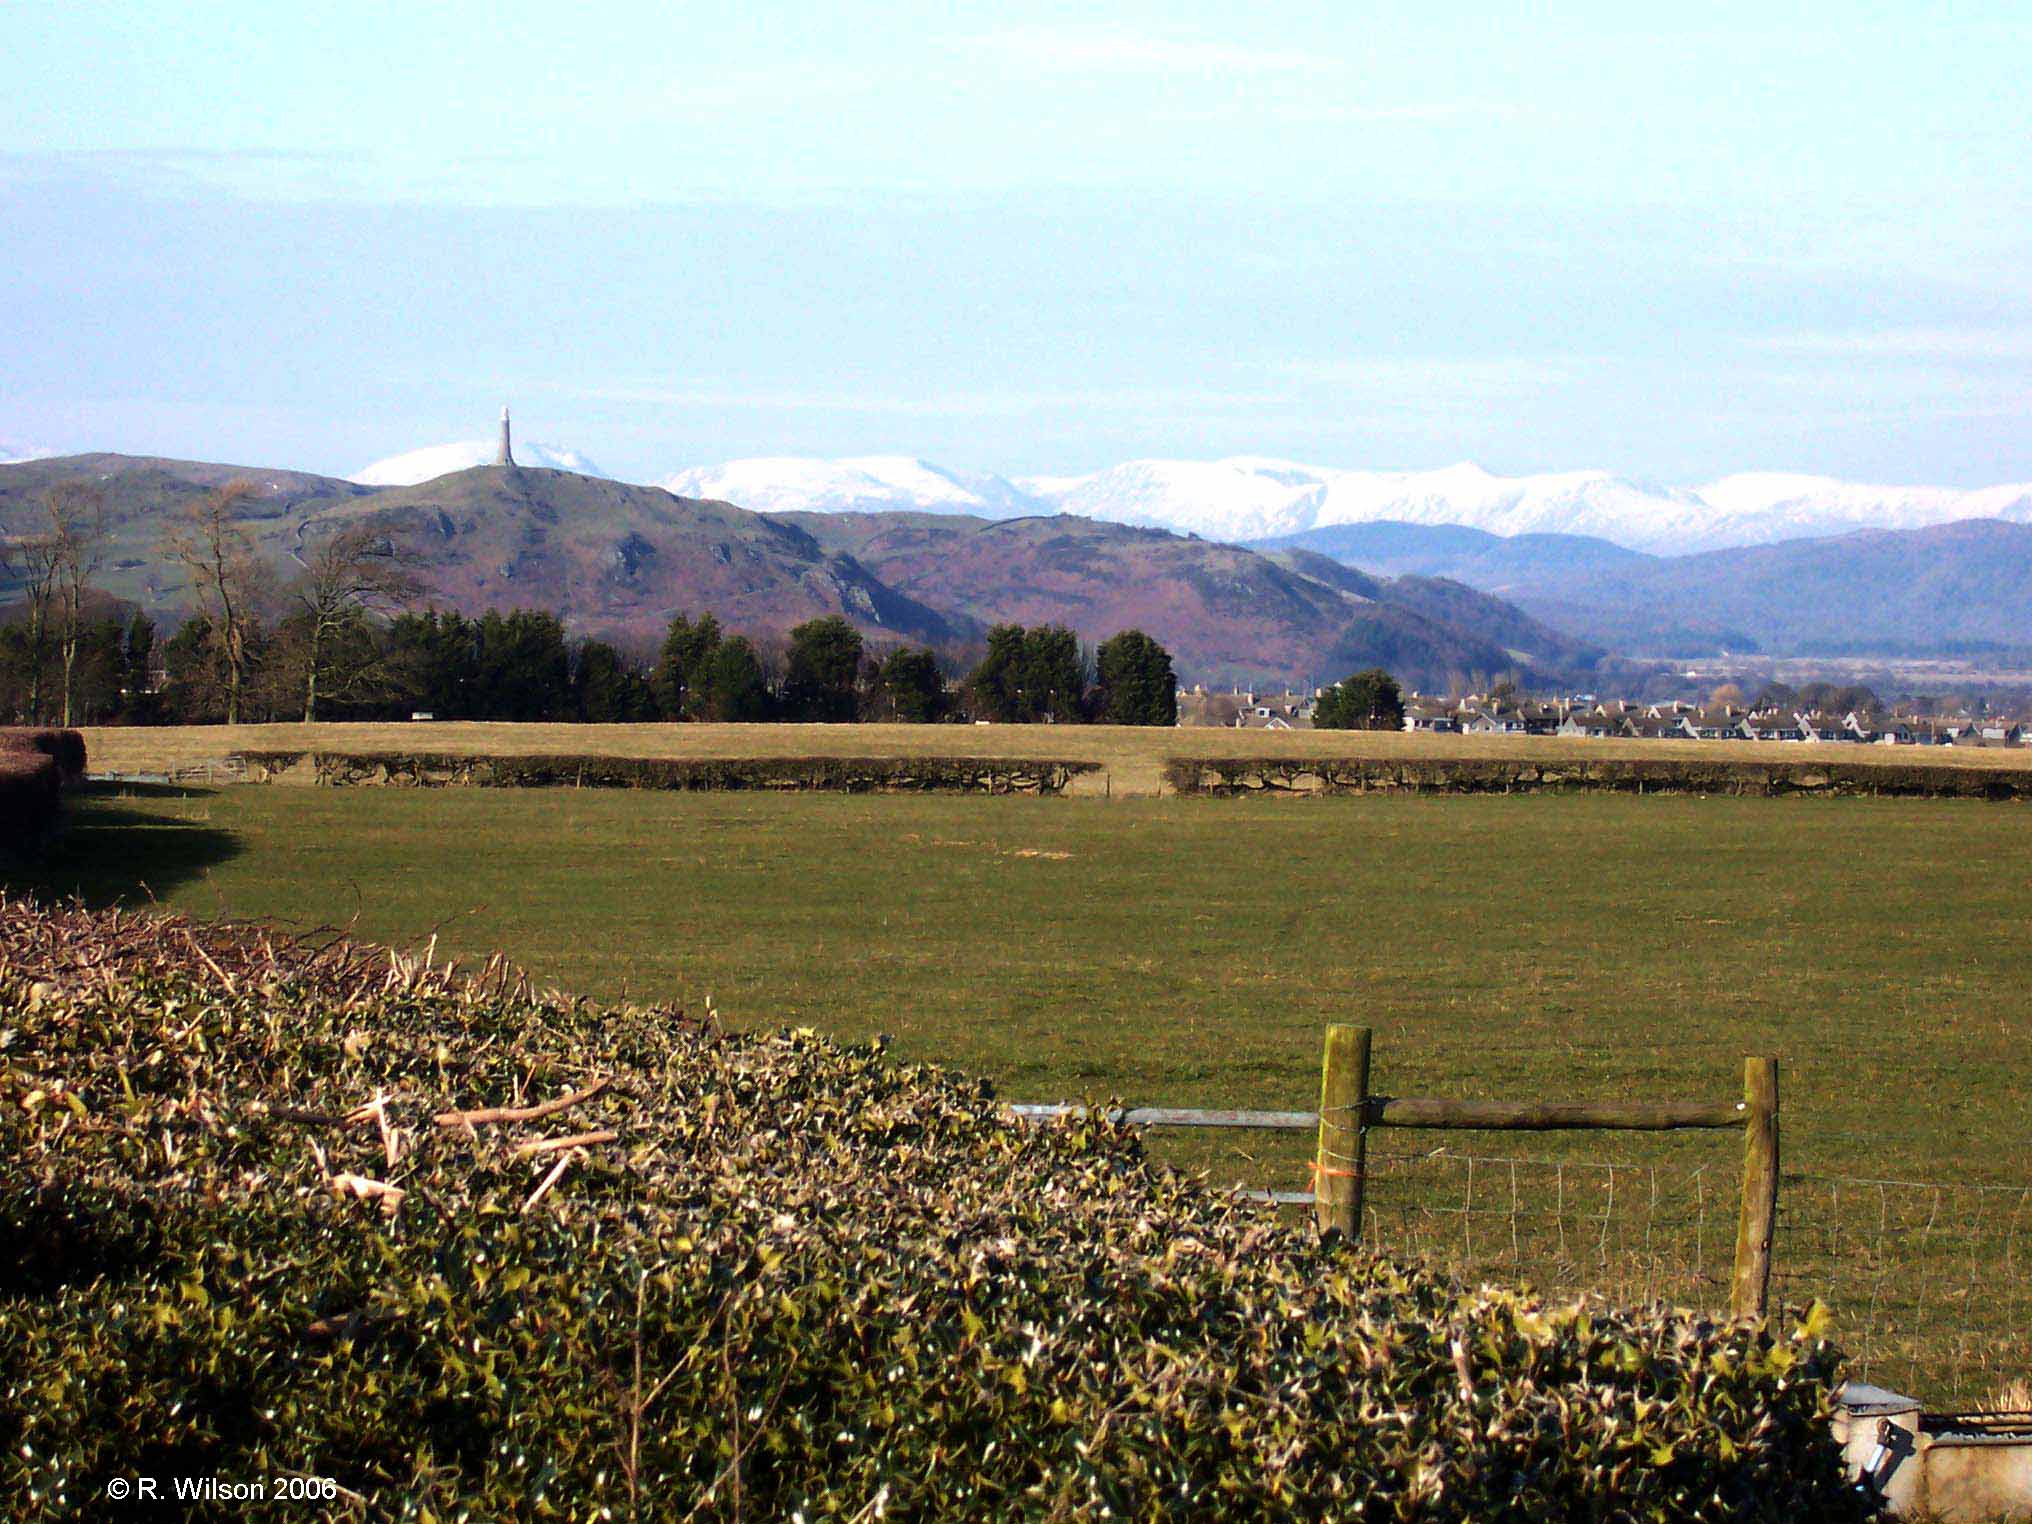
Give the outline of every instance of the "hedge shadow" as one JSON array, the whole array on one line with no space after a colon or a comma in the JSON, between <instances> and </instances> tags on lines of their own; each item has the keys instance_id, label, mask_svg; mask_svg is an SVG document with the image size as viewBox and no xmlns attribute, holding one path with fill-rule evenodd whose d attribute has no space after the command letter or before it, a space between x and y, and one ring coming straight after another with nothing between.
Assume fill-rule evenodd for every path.
<instances>
[{"instance_id":1,"label":"hedge shadow","mask_svg":"<svg viewBox=\"0 0 2032 1524\"><path fill-rule=\"evenodd\" d=\"M183 819L126 803L134 799L182 800L201 805L215 797L217 790L159 785L88 785L66 791L66 817L57 847L37 860L0 862L0 883L9 893L28 894L47 902L77 897L94 908L139 903L166 896L240 853L242 845L234 835L203 820Z\"/></svg>"}]
</instances>

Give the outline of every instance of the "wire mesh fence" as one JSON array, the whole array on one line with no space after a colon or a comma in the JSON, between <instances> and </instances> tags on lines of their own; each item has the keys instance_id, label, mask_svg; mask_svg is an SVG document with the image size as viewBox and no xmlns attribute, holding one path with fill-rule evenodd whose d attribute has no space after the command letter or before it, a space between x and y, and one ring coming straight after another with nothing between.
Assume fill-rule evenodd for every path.
<instances>
[{"instance_id":1,"label":"wire mesh fence","mask_svg":"<svg viewBox=\"0 0 2032 1524\"><path fill-rule=\"evenodd\" d=\"M1737 1206L1730 1172L1714 1164L1604 1162L1471 1153L1443 1147L1412 1153L1370 1151L1363 1236L1377 1246L1436 1260L1467 1276L1527 1282L1546 1295L1571 1295L1586 1291L1623 1301L1659 1300L1696 1306L1727 1304Z\"/></svg>"},{"instance_id":2,"label":"wire mesh fence","mask_svg":"<svg viewBox=\"0 0 2032 1524\"><path fill-rule=\"evenodd\" d=\"M2032 1370L2032 1188L1789 1173L1782 1177L1773 1263L1772 1306L1801 1305L1817 1297L1831 1305L1853 1377L1903 1391L1941 1407L1977 1406ZM1727 1306L1740 1181L1734 1163L1630 1163L1466 1153L1443 1149L1370 1155L1364 1235L1377 1246L1434 1259L1464 1275L1530 1284L1551 1296L1591 1292L1617 1300L1657 1300L1719 1310Z\"/></svg>"},{"instance_id":3,"label":"wire mesh fence","mask_svg":"<svg viewBox=\"0 0 2032 1524\"><path fill-rule=\"evenodd\" d=\"M1366 1241L1390 1253L1423 1257L1463 1277L1527 1285L1553 1298L1592 1293L1619 1301L1657 1300L1722 1313L1728 1306L1741 1181L1738 1151L1696 1142L1623 1151L1640 1156L1609 1159L1461 1149L1454 1144L1423 1149L1380 1148L1370 1135L1362 1231ZM2032 1188L1787 1172L1779 1189L1771 1305L1800 1306L1817 1297L1831 1305L1851 1374L1945 1408L1981 1405L2011 1381L2032 1377ZM1215 1179L1288 1188L1303 1183L1306 1166L1288 1145L1201 1158Z\"/></svg>"},{"instance_id":4,"label":"wire mesh fence","mask_svg":"<svg viewBox=\"0 0 2032 1524\"><path fill-rule=\"evenodd\" d=\"M1784 1176L1773 1274L1780 1295L1795 1300L1818 1294L1836 1308L1854 1376L1948 1407L1965 1407L1989 1401L2004 1386L2032 1375L2032 1186L1966 1184L1801 1173Z\"/></svg>"}]
</instances>

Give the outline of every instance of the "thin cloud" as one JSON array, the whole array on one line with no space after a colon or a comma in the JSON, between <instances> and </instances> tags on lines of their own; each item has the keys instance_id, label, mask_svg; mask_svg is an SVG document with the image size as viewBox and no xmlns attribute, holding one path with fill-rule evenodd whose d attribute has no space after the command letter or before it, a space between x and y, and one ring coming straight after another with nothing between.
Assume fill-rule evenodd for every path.
<instances>
[{"instance_id":1,"label":"thin cloud","mask_svg":"<svg viewBox=\"0 0 2032 1524\"><path fill-rule=\"evenodd\" d=\"M1912 327L1851 333L1808 332L1768 337L1755 341L1755 348L1775 353L1859 358L1934 359L2032 359L2032 328L1963 329Z\"/></svg>"},{"instance_id":2,"label":"thin cloud","mask_svg":"<svg viewBox=\"0 0 2032 1524\"><path fill-rule=\"evenodd\" d=\"M1001 29L969 39L969 49L1041 73L1084 74L1249 74L1315 72L1326 66L1320 58L1302 52L1261 49L1110 28L1034 26Z\"/></svg>"},{"instance_id":3,"label":"thin cloud","mask_svg":"<svg viewBox=\"0 0 2032 1524\"><path fill-rule=\"evenodd\" d=\"M1359 356L1342 358L1300 358L1269 362L1261 368L1293 382L1379 398L1396 398L1411 394L1465 398L1521 397L1572 381L1587 362L1573 356L1534 357L1436 358Z\"/></svg>"},{"instance_id":4,"label":"thin cloud","mask_svg":"<svg viewBox=\"0 0 2032 1524\"><path fill-rule=\"evenodd\" d=\"M24 185L70 182L104 186L143 195L214 191L253 198L383 200L391 191L386 164L375 154L350 150L319 150L261 146L233 147L172 145L153 147L98 148L0 152L0 183Z\"/></svg>"},{"instance_id":5,"label":"thin cloud","mask_svg":"<svg viewBox=\"0 0 2032 1524\"><path fill-rule=\"evenodd\" d=\"M1010 417L1067 410L1169 408L1201 414L1274 403L1274 394L1194 388L1149 388L943 392L927 396L887 395L870 392L726 387L705 383L669 385L576 386L567 384L540 384L534 388L572 399L644 406L721 408L730 410L811 411L918 417Z\"/></svg>"},{"instance_id":6,"label":"thin cloud","mask_svg":"<svg viewBox=\"0 0 2032 1524\"><path fill-rule=\"evenodd\" d=\"M1476 120L1515 120L1531 114L1531 109L1518 104L1473 100L1385 104L1333 103L1283 103L1270 109L1269 115L1280 121L1289 123L1322 124L1412 123L1437 124Z\"/></svg>"}]
</instances>

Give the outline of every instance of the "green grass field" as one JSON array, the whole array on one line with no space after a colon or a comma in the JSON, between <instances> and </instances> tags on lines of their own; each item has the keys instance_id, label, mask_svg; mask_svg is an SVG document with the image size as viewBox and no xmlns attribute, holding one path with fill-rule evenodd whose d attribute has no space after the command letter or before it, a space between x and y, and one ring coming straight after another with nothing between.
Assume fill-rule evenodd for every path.
<instances>
[{"instance_id":1,"label":"green grass field","mask_svg":"<svg viewBox=\"0 0 2032 1524\"><path fill-rule=\"evenodd\" d=\"M1468 1097L1719 1099L1735 1095L1745 1052L1782 1060L1785 1188L1779 1261L1787 1295L1830 1294L1872 1347L1875 1377L1971 1396L2032 1360L2023 1258L2032 1248L2032 1097L2021 1055L2032 1026L2032 816L2018 806L1912 801L1507 796L1244 802L242 787L86 796L56 857L9 887L162 904L198 915L263 916L476 958L500 949L548 982L597 996L715 1005L727 1021L891 1034L899 1051L988 1074L1007 1097L1303 1107L1315 1101L1321 1028L1333 1020L1374 1026L1378 1090ZM1374 1232L1387 1243L1550 1284L1723 1301L1739 1148L1730 1134L1471 1137L1385 1133ZM1303 1149L1292 1142L1160 1143L1220 1179L1303 1188Z\"/></svg>"}]
</instances>

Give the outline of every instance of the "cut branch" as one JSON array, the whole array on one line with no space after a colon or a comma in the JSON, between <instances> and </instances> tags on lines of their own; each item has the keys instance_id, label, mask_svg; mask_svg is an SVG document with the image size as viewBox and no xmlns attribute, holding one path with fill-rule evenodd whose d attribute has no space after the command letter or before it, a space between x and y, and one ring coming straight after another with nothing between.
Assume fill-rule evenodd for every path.
<instances>
[{"instance_id":1,"label":"cut branch","mask_svg":"<svg viewBox=\"0 0 2032 1524\"><path fill-rule=\"evenodd\" d=\"M522 1206L521 1213L525 1216L541 1201L563 1174L572 1161L573 1155L569 1151L560 1157Z\"/></svg>"},{"instance_id":2,"label":"cut branch","mask_svg":"<svg viewBox=\"0 0 2032 1524\"><path fill-rule=\"evenodd\" d=\"M598 1095L610 1086L611 1080L603 1078L584 1089L550 1101L527 1107L497 1107L439 1113L433 1118L437 1126L444 1127L474 1126L487 1124L538 1120L577 1105Z\"/></svg>"},{"instance_id":3,"label":"cut branch","mask_svg":"<svg viewBox=\"0 0 2032 1524\"><path fill-rule=\"evenodd\" d=\"M598 1130L576 1134L530 1141L519 1145L514 1151L515 1157L520 1157L559 1150L590 1146L616 1141L619 1135L613 1130Z\"/></svg>"}]
</instances>

